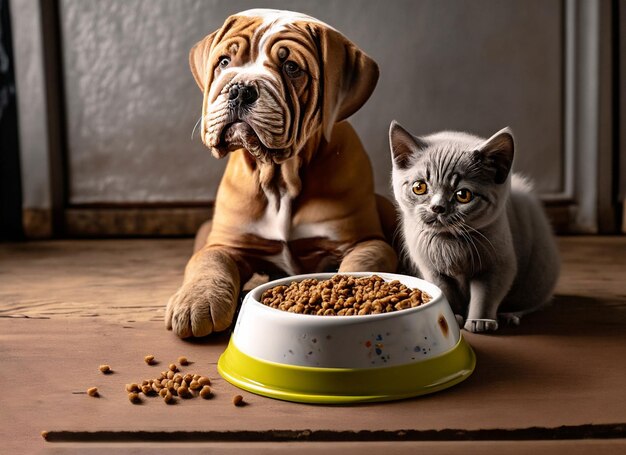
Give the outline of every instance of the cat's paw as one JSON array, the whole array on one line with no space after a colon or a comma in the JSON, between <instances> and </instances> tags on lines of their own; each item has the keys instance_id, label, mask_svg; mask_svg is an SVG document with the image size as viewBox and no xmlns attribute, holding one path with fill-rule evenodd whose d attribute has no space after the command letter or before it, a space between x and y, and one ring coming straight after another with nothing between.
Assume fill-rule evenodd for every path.
<instances>
[{"instance_id":1,"label":"cat's paw","mask_svg":"<svg viewBox=\"0 0 626 455\"><path fill-rule=\"evenodd\" d=\"M464 326L465 330L474 333L490 332L498 330L498 321L493 319L467 319Z\"/></svg>"},{"instance_id":2,"label":"cat's paw","mask_svg":"<svg viewBox=\"0 0 626 455\"><path fill-rule=\"evenodd\" d=\"M521 317L518 315L514 313L499 313L498 316L499 321L501 321L504 325L513 326L519 326Z\"/></svg>"}]
</instances>

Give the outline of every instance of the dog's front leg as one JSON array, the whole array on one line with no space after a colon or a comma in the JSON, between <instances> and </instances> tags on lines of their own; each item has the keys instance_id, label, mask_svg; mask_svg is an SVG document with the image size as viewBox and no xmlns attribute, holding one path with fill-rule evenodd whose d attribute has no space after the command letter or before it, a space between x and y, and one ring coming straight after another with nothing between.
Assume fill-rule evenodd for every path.
<instances>
[{"instance_id":1,"label":"dog's front leg","mask_svg":"<svg viewBox=\"0 0 626 455\"><path fill-rule=\"evenodd\" d=\"M380 272L395 272L397 267L397 257L395 252L389 244L382 240L369 240L357 243L343 258L340 265L339 272L361 272L365 271Z\"/></svg>"},{"instance_id":2,"label":"dog's front leg","mask_svg":"<svg viewBox=\"0 0 626 455\"><path fill-rule=\"evenodd\" d=\"M171 297L167 305L165 319L167 328L174 331L181 338L205 336L215 331L225 330L231 324L236 308L242 280L246 280L233 256L229 251L218 247L205 246L194 254L186 266L183 283L179 290Z\"/></svg>"}]
</instances>

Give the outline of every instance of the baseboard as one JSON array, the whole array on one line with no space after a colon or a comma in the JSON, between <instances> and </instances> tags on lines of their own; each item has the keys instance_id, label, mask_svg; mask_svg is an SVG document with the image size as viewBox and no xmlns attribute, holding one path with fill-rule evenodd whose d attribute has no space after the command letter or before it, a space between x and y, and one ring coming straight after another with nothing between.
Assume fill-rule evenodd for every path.
<instances>
[{"instance_id":1,"label":"baseboard","mask_svg":"<svg viewBox=\"0 0 626 455\"><path fill-rule=\"evenodd\" d=\"M47 239L53 237L52 216L51 209L27 208L22 210L22 221L24 233L24 237L27 239Z\"/></svg>"},{"instance_id":2,"label":"baseboard","mask_svg":"<svg viewBox=\"0 0 626 455\"><path fill-rule=\"evenodd\" d=\"M76 207L64 209L64 237L159 237L194 236L203 222L213 217L213 206L199 207L177 207ZM47 209L24 209L23 216L24 231L26 239L38 239L49 238L53 236L51 211ZM572 204L545 203L545 209L556 235L572 233ZM622 229L626 233L626 218L625 216Z\"/></svg>"},{"instance_id":3,"label":"baseboard","mask_svg":"<svg viewBox=\"0 0 626 455\"><path fill-rule=\"evenodd\" d=\"M165 208L142 208L70 208L65 210L65 236L70 237L144 237L193 236L203 222L211 218L213 213L212 207Z\"/></svg>"}]
</instances>

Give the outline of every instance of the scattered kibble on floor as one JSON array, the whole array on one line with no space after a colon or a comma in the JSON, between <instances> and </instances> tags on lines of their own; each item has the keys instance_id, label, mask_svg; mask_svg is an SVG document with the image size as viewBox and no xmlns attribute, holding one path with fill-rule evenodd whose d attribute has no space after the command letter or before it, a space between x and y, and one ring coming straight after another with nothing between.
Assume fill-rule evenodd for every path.
<instances>
[{"instance_id":1,"label":"scattered kibble on floor","mask_svg":"<svg viewBox=\"0 0 626 455\"><path fill-rule=\"evenodd\" d=\"M160 396L166 404L176 404L176 397L187 399L198 397L209 399L215 395L211 386L211 381L208 377L193 373L181 373L175 363L170 363L167 370L162 371L158 377L127 384L125 388L129 401L134 404L142 404L142 393L145 397ZM232 402L234 406L242 406L246 404L242 395L233 395ZM145 364L152 365L157 363L153 354L144 356ZM99 397L98 387L92 387L86 390L89 396ZM106 375L112 371L108 364L100 365L99 370ZM185 356L180 356L177 360L181 366L186 366L190 363Z\"/></svg>"}]
</instances>

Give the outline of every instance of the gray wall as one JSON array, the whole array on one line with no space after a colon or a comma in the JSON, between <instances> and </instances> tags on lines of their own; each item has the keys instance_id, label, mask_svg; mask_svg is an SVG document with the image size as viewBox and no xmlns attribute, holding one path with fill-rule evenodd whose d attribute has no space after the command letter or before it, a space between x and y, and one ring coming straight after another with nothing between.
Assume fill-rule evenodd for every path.
<instances>
[{"instance_id":1,"label":"gray wall","mask_svg":"<svg viewBox=\"0 0 626 455\"><path fill-rule=\"evenodd\" d=\"M516 168L535 179L539 190L546 195L563 191L563 3L558 0L507 1L491 0L460 0L380 1L376 0L278 1L253 2L228 0L201 1L197 0L61 0L61 10L69 142L69 199L72 204L109 202L118 203L211 201L225 163L212 158L197 138L189 139L201 109L201 94L188 71L187 56L190 46L220 25L228 14L258 6L296 10L316 17L336 27L378 61L382 75L373 97L352 119L375 165L377 191L389 194L389 156L386 129L393 118L418 134L444 129L464 130L487 136L508 124L515 130L518 147Z\"/></svg>"}]
</instances>

